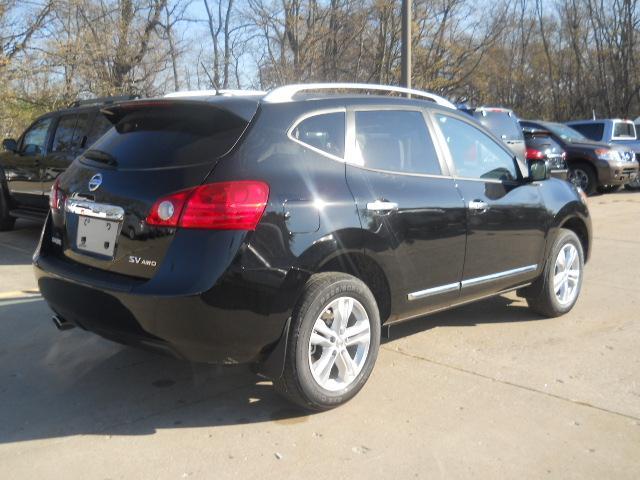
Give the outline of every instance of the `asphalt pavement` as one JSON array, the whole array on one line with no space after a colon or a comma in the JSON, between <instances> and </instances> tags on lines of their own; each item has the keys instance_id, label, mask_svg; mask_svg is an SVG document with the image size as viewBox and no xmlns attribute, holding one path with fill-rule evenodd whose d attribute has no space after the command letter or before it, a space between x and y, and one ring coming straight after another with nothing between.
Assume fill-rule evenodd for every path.
<instances>
[{"instance_id":1,"label":"asphalt pavement","mask_svg":"<svg viewBox=\"0 0 640 480\"><path fill-rule=\"evenodd\" d=\"M640 193L622 192L588 199L594 222L593 256L586 269L582 294L574 310L562 318L544 319L529 311L525 303L514 295L503 296L406 323L392 330L392 338L383 344L373 375L361 393L348 404L330 412L308 415L290 406L273 392L271 384L253 375L248 368L196 365L115 344L78 329L60 333L52 326L50 311L38 293L31 269L31 255L40 234L40 225L19 221L14 232L0 233L0 479L213 479L330 478L334 479L483 478L639 479L640 471Z\"/></svg>"}]
</instances>

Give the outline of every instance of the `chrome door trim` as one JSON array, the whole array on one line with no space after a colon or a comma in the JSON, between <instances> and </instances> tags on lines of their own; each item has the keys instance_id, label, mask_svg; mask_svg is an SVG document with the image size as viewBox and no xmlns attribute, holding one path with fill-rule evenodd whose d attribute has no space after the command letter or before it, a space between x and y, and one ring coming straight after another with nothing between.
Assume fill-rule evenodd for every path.
<instances>
[{"instance_id":1,"label":"chrome door trim","mask_svg":"<svg viewBox=\"0 0 640 480\"><path fill-rule=\"evenodd\" d=\"M411 293L407 295L409 301L416 300L435 295L456 291L460 290L460 282L455 282L457 283L453 283L440 286L419 291Z\"/></svg>"},{"instance_id":2,"label":"chrome door trim","mask_svg":"<svg viewBox=\"0 0 640 480\"><path fill-rule=\"evenodd\" d=\"M65 211L69 213L96 218L114 221L124 221L124 209L118 206L105 204L100 204L88 200L69 198L65 204Z\"/></svg>"},{"instance_id":3,"label":"chrome door trim","mask_svg":"<svg viewBox=\"0 0 640 480\"><path fill-rule=\"evenodd\" d=\"M524 273L531 272L537 270L538 266L539 265L535 264L505 271L492 274L484 276L468 279L461 282L461 288L463 288L485 283L517 275Z\"/></svg>"},{"instance_id":4,"label":"chrome door trim","mask_svg":"<svg viewBox=\"0 0 640 480\"><path fill-rule=\"evenodd\" d=\"M427 297L451 292L465 288L510 277L525 273L536 271L539 265L535 264L492 274L484 276L472 278L461 282L457 282L427 289L410 293L407 296L409 302Z\"/></svg>"}]
</instances>

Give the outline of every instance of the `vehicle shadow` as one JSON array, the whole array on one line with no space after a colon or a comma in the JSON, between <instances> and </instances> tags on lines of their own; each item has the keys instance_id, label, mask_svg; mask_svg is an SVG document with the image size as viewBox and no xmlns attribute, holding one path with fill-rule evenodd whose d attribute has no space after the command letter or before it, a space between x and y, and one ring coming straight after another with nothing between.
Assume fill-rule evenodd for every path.
<instances>
[{"instance_id":1,"label":"vehicle shadow","mask_svg":"<svg viewBox=\"0 0 640 480\"><path fill-rule=\"evenodd\" d=\"M488 323L509 323L535 321L541 320L544 318L529 309L523 300L510 298L502 295L493 297L480 301L471 303L445 311L416 318L388 326L383 339L383 343L385 343L441 326L473 326Z\"/></svg>"},{"instance_id":2,"label":"vehicle shadow","mask_svg":"<svg viewBox=\"0 0 640 480\"><path fill-rule=\"evenodd\" d=\"M59 333L50 322L50 313L43 300L33 299L25 303L0 304L0 444L77 435L150 435L163 429L204 427L208 428L273 421L286 425L304 422L309 418L308 413L292 406L276 394L270 382L264 381L245 366L216 366L189 363L168 357L115 344L78 329ZM444 325L467 326L490 322L515 322L535 320L540 318L505 297L497 297L482 303L427 317L396 326L392 331L391 340Z\"/></svg>"},{"instance_id":3,"label":"vehicle shadow","mask_svg":"<svg viewBox=\"0 0 640 480\"><path fill-rule=\"evenodd\" d=\"M0 266L11 266L26 265L31 264L32 254L36 247L42 227L41 223L35 222L18 220L13 231L4 232L0 232Z\"/></svg>"}]
</instances>

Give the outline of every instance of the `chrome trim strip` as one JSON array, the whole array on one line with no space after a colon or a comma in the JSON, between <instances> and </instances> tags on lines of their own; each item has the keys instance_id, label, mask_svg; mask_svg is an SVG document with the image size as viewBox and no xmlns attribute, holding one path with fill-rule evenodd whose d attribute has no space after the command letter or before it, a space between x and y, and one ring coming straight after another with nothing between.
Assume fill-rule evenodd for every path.
<instances>
[{"instance_id":1,"label":"chrome trim strip","mask_svg":"<svg viewBox=\"0 0 640 480\"><path fill-rule=\"evenodd\" d=\"M488 275L464 280L461 283L461 287L463 288L476 285L501 279L513 276L524 273L531 272L537 270L538 265L537 264L531 265Z\"/></svg>"},{"instance_id":2,"label":"chrome trim strip","mask_svg":"<svg viewBox=\"0 0 640 480\"><path fill-rule=\"evenodd\" d=\"M532 282L528 282L499 291L476 297L459 302L446 305L432 309L429 309L419 313L406 316L398 317L385 323L383 328L410 320L430 315L457 307L476 302L482 300L505 294L528 286L532 284Z\"/></svg>"},{"instance_id":3,"label":"chrome trim strip","mask_svg":"<svg viewBox=\"0 0 640 480\"><path fill-rule=\"evenodd\" d=\"M118 206L97 203L87 200L74 199L72 198L66 200L65 207L65 212L90 217L114 221L124 221L124 209Z\"/></svg>"},{"instance_id":4,"label":"chrome trim strip","mask_svg":"<svg viewBox=\"0 0 640 480\"><path fill-rule=\"evenodd\" d=\"M415 292L407 294L408 301L412 301L435 295L456 291L460 290L460 282L448 284Z\"/></svg>"}]
</instances>

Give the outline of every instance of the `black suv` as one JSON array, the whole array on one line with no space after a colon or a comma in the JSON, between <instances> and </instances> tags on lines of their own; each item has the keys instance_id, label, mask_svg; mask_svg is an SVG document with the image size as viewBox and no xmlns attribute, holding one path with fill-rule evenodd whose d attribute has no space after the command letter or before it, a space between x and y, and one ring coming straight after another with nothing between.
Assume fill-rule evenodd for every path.
<instances>
[{"instance_id":1,"label":"black suv","mask_svg":"<svg viewBox=\"0 0 640 480\"><path fill-rule=\"evenodd\" d=\"M51 211L33 260L40 290L55 314L54 321L61 330L75 325L116 341L161 350L192 361L254 364L260 374L272 379L278 391L305 408L320 410L336 406L356 395L369 377L378 353L382 326L516 289L536 311L550 317L567 313L577 301L591 244L591 223L585 200L572 184L548 177L545 162L533 162L529 172L521 170L512 153L495 136L439 96L395 87L340 84L280 87L266 94L193 96L135 101L102 109L114 126L85 155L77 158L54 186ZM413 98L355 94L364 90L411 93Z\"/></svg>"},{"instance_id":2,"label":"black suv","mask_svg":"<svg viewBox=\"0 0 640 480\"><path fill-rule=\"evenodd\" d=\"M45 114L34 121L17 140L5 139L2 145L4 150L0 155L0 231L13 229L16 218L26 218L44 220L49 210L49 194L55 180L71 163L75 157L81 153L113 125L99 112L100 108L120 100L130 100L134 97L109 97L75 102L70 108Z\"/></svg>"},{"instance_id":3,"label":"black suv","mask_svg":"<svg viewBox=\"0 0 640 480\"><path fill-rule=\"evenodd\" d=\"M564 180L568 180L568 169L566 161L566 153L558 143L552 138L550 132L536 128L531 128L525 127L523 129L526 147L526 158L528 163L533 161L544 160L551 175L557 178Z\"/></svg>"}]
</instances>

